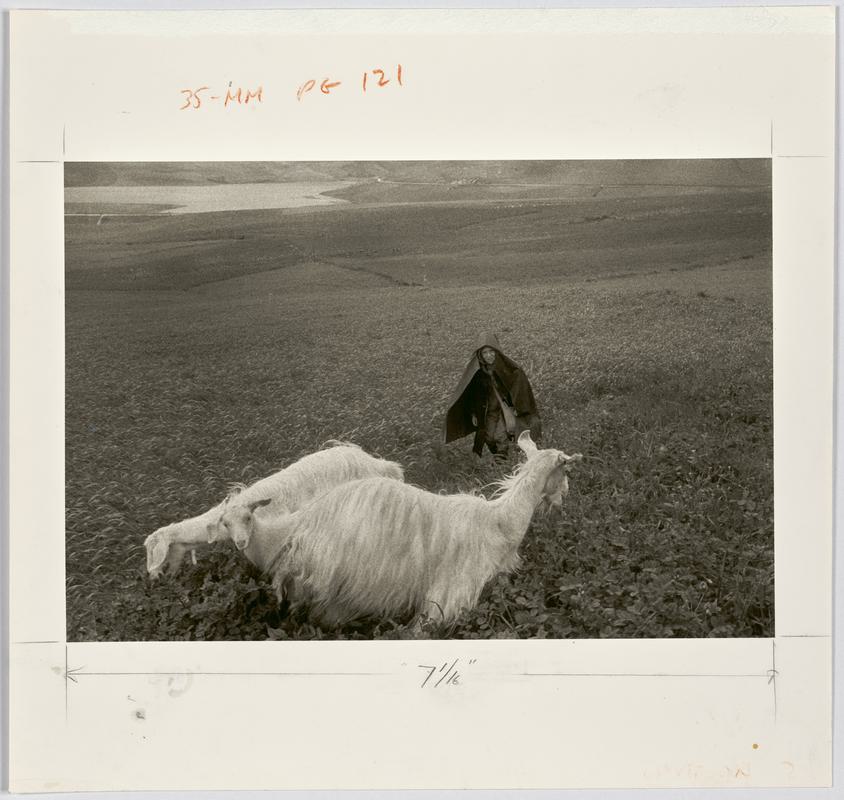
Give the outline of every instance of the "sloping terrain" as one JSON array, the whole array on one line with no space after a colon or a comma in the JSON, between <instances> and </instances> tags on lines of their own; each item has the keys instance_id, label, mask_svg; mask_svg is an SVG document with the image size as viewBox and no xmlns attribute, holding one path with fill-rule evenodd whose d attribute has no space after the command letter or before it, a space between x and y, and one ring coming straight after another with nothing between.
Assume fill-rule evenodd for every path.
<instances>
[{"instance_id":1,"label":"sloping terrain","mask_svg":"<svg viewBox=\"0 0 844 800\"><path fill-rule=\"evenodd\" d=\"M143 539L162 524L200 513L223 497L228 483L261 478L335 437L404 463L409 481L434 491L480 491L501 473L493 464L472 465L469 440L441 445L445 403L482 330L497 330L504 348L529 374L542 412L546 444L586 455L574 474L562 517L536 517L522 545L523 565L516 575L494 580L478 608L438 637L557 637L768 636L773 634L772 350L770 189L700 190L615 198L425 201L362 203L328 209L85 220L70 218L67 228L66 370L67 611L69 640L388 638L415 636L404 620L377 620L327 632L280 613L265 577L257 574L230 547L211 547L180 575L151 586L146 578Z\"/></svg>"}]
</instances>

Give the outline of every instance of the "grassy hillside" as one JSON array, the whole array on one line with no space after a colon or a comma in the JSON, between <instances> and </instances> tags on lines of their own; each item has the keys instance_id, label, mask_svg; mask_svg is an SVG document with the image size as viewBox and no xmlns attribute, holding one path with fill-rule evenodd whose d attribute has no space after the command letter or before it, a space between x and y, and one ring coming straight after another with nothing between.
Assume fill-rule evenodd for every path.
<instances>
[{"instance_id":1,"label":"grassy hillside","mask_svg":"<svg viewBox=\"0 0 844 800\"><path fill-rule=\"evenodd\" d=\"M405 464L409 481L434 491L477 491L501 473L492 463L476 469L469 458L470 440L441 445L444 406L481 330L497 330L506 351L529 373L543 417L547 445L586 455L573 477L563 517L536 517L523 543L521 571L493 582L479 607L439 637L759 636L773 633L770 191L726 191L610 199L429 202L407 206L359 204L328 209L71 222L67 226L66 397L68 639L400 638L411 635L403 620L371 621L328 632L280 614L264 579L227 546L214 546L180 575L151 586L146 577L142 540L159 525L199 513L220 499L230 481L252 482L336 437Z\"/></svg>"},{"instance_id":2,"label":"grassy hillside","mask_svg":"<svg viewBox=\"0 0 844 800\"><path fill-rule=\"evenodd\" d=\"M66 280L68 289L184 289L249 273L286 268L301 262L330 261L348 268L385 274L398 282L431 286L542 280L694 267L754 254L770 246L770 190L706 192L611 198L478 200L418 201L417 187L385 189L390 197L402 189L407 201L354 204L317 208L156 217L66 217Z\"/></svg>"}]
</instances>

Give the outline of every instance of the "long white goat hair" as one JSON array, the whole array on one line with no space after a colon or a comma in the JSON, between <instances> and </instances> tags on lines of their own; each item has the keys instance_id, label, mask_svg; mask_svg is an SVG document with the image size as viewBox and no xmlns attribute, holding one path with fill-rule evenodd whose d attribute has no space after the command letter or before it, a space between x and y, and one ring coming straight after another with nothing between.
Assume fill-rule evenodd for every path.
<instances>
[{"instance_id":1,"label":"long white goat hair","mask_svg":"<svg viewBox=\"0 0 844 800\"><path fill-rule=\"evenodd\" d=\"M226 535L219 528L219 520L225 509L233 505L270 501L270 505L282 511L293 511L305 504L316 495L344 481L371 475L381 475L403 481L403 470L398 464L371 456L356 445L339 442L330 442L327 448L305 456L286 468L246 487L239 487L221 502L200 515L159 528L145 539L148 572L154 578L158 577L166 566L170 573L176 573L186 553Z\"/></svg>"},{"instance_id":2,"label":"long white goat hair","mask_svg":"<svg viewBox=\"0 0 844 800\"><path fill-rule=\"evenodd\" d=\"M279 599L289 598L292 608L307 606L313 619L330 627L364 616L391 617L411 612L447 622L474 606L485 583L500 572L513 570L519 563L518 550L534 512L543 499L556 506L567 489L567 465L582 458L551 449L538 450L526 431L518 440L529 459L503 482L494 500L467 494L437 495L397 481L380 478L363 479L338 486L291 515L256 519L255 538L261 543L263 566L270 571Z\"/></svg>"},{"instance_id":3,"label":"long white goat hair","mask_svg":"<svg viewBox=\"0 0 844 800\"><path fill-rule=\"evenodd\" d=\"M232 492L220 508L220 517L208 526L208 542L231 539L240 550L246 549L253 530L252 514L258 506L266 506L263 516L288 514L301 508L319 495L336 486L352 480L369 477L380 477L403 482L403 469L399 464L372 456L357 446L345 443L334 443L331 447L306 456L285 469L244 488Z\"/></svg>"}]
</instances>

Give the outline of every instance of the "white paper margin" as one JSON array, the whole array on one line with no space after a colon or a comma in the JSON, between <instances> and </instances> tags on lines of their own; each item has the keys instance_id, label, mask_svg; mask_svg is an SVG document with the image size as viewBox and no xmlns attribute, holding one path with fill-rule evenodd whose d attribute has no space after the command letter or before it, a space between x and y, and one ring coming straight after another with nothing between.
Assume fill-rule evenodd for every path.
<instances>
[{"instance_id":1,"label":"white paper margin","mask_svg":"<svg viewBox=\"0 0 844 800\"><path fill-rule=\"evenodd\" d=\"M364 36L387 57L410 54L429 76L412 102L404 96L400 116L384 104L365 120L351 101L291 121L289 104L250 122L178 123L162 99L172 89L172 68L178 62L203 75L220 57L201 40L180 40L176 58L163 32L232 30L208 16L133 15L130 31L156 36L155 60L98 61L90 31L113 36L127 21L116 15L18 15L12 28L12 229L10 406L11 652L11 765L14 790L321 787L350 788L408 787L707 786L822 785L829 780L832 455L833 219L831 14L823 9L733 10L679 15L661 11L545 14L534 24L566 46L553 74L576 74L578 86L525 88L523 79L495 70L512 24L488 15L477 37L477 20L434 14L423 25L451 26L463 53L473 53L472 96L438 91L460 66L444 50L398 39L407 17L388 15L390 37L377 34L386 12L373 12L354 40L333 38L350 29L344 18L285 16L278 24L331 37L332 70L352 69ZM62 462L63 368L61 169L60 160L179 160L183 159L768 157L774 156L777 625L776 640L724 641L468 643L464 642L108 645L64 645ZM406 671L421 658L476 658L478 671L458 697L422 694ZM319 671L325 667L375 675L239 678L231 676L65 676L82 663L87 672ZM677 66L660 47L685 35L683 52L699 44L701 57L678 80L687 105L666 104L645 91L678 79ZM613 60L584 75L568 69L613 36ZM692 666L707 678L608 677L619 672L690 674ZM117 699L134 692L145 700L143 721ZM714 80L705 54L717 40L723 73ZM530 67L548 65L548 50L536 45L525 56ZM39 539L30 534L32 506L39 508ZM243 14L244 37L255 37L256 21ZM328 135L345 114L345 141ZM635 85L641 88L635 104L625 103ZM548 95L565 100L549 111Z\"/></svg>"}]
</instances>

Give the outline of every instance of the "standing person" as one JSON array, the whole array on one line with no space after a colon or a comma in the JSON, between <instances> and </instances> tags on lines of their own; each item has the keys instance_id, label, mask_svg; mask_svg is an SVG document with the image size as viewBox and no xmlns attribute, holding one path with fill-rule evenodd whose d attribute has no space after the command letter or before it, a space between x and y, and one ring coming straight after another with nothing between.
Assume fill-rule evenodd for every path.
<instances>
[{"instance_id":1,"label":"standing person","mask_svg":"<svg viewBox=\"0 0 844 800\"><path fill-rule=\"evenodd\" d=\"M471 357L455 390L451 396L446 417L445 434L446 443L474 432L473 454L480 459L485 444L498 461L506 459L510 444L524 429L530 429L534 442L541 440L541 421L530 383L523 370L513 361L502 353L495 333L485 333L481 337L475 351Z\"/></svg>"}]
</instances>

